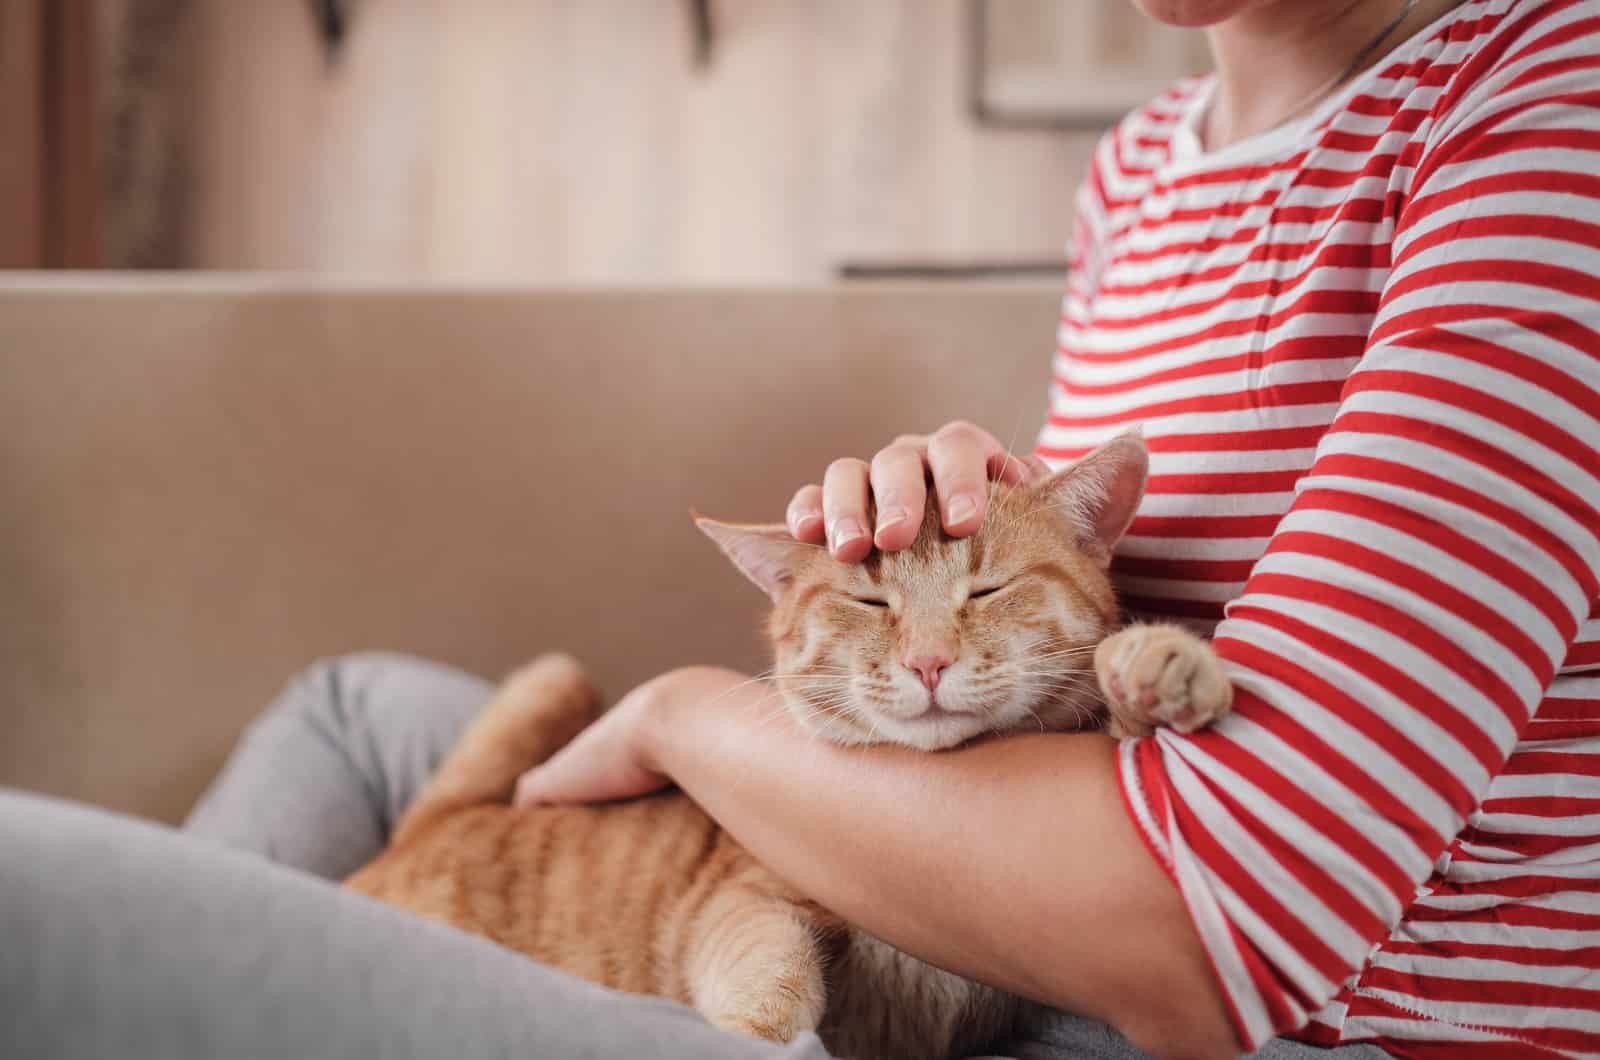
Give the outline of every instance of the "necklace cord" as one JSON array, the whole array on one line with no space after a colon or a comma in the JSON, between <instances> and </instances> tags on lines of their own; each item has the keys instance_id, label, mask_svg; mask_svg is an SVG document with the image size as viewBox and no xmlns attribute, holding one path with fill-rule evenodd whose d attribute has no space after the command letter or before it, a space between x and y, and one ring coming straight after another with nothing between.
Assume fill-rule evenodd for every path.
<instances>
[{"instance_id":1,"label":"necklace cord","mask_svg":"<svg viewBox=\"0 0 1600 1060\"><path fill-rule=\"evenodd\" d=\"M1361 48L1350 62L1335 76L1318 87L1279 119L1276 124L1280 125L1300 116L1358 73L1369 58L1408 18L1416 6L1418 0L1406 0L1397 15L1384 26L1382 30Z\"/></svg>"},{"instance_id":2,"label":"necklace cord","mask_svg":"<svg viewBox=\"0 0 1600 1060\"><path fill-rule=\"evenodd\" d=\"M1417 0L1406 0L1399 12L1383 29L1380 33L1363 48L1330 86L1329 90L1343 83L1359 71L1365 62L1405 21L1416 6Z\"/></svg>"}]
</instances>

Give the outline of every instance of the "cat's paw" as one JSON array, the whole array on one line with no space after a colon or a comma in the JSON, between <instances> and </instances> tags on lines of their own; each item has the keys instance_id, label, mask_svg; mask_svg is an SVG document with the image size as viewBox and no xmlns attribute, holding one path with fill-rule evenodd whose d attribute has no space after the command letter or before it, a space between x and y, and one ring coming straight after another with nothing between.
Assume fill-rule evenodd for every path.
<instances>
[{"instance_id":1,"label":"cat's paw","mask_svg":"<svg viewBox=\"0 0 1600 1060\"><path fill-rule=\"evenodd\" d=\"M1223 717L1231 707L1232 687L1210 646L1187 630L1166 625L1133 625L1102 640L1094 655L1097 677L1109 711L1108 730L1115 737L1146 735L1156 727L1165 726L1187 733Z\"/></svg>"},{"instance_id":2,"label":"cat's paw","mask_svg":"<svg viewBox=\"0 0 1600 1060\"><path fill-rule=\"evenodd\" d=\"M722 1014L708 1021L720 1029L733 1033L780 1043L788 1043L805 1030L815 1029L816 1023L798 1017L791 1011L777 1010L769 1013L735 1014Z\"/></svg>"},{"instance_id":3,"label":"cat's paw","mask_svg":"<svg viewBox=\"0 0 1600 1060\"><path fill-rule=\"evenodd\" d=\"M776 1042L788 1043L803 1031L815 1029L821 1022L826 1002L826 995L820 975L782 977L766 991L754 990L723 1009L710 1014L708 1021L724 1030Z\"/></svg>"}]
</instances>

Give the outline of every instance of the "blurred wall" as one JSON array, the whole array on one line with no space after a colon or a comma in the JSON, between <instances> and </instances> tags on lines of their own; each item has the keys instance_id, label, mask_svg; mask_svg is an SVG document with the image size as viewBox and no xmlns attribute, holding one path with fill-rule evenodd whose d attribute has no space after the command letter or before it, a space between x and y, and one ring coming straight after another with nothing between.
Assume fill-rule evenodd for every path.
<instances>
[{"instance_id":1,"label":"blurred wall","mask_svg":"<svg viewBox=\"0 0 1600 1060\"><path fill-rule=\"evenodd\" d=\"M1068 234L1073 198L1095 138L1092 133L979 129L966 113L966 5L958 0L718 0L716 51L708 70L694 69L688 4L677 0L363 0L354 4L349 37L335 60L325 55L305 2L192 1L195 49L184 263L198 267L304 269L542 282L800 282L826 280L843 260L1059 258Z\"/></svg>"}]
</instances>

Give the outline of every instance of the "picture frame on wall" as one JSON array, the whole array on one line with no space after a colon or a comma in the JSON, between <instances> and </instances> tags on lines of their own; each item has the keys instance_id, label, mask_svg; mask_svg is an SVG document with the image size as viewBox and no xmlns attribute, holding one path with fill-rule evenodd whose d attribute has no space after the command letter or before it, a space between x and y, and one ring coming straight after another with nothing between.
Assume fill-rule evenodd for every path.
<instances>
[{"instance_id":1,"label":"picture frame on wall","mask_svg":"<svg viewBox=\"0 0 1600 1060\"><path fill-rule=\"evenodd\" d=\"M1162 25L1142 14L1131 0L969 0L970 106L975 118L983 124L1078 129L1101 129L1153 98L1181 77L1205 72L1211 63L1202 32Z\"/></svg>"}]
</instances>

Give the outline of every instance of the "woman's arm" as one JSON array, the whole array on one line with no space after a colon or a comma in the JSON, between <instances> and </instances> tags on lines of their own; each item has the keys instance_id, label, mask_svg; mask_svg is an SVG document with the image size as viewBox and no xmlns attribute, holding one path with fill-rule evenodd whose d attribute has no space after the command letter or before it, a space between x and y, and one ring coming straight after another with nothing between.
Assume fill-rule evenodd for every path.
<instances>
[{"instance_id":1,"label":"woman's arm","mask_svg":"<svg viewBox=\"0 0 1600 1060\"><path fill-rule=\"evenodd\" d=\"M1014 992L1105 1021L1157 1056L1232 1056L1239 1050L1218 990L1182 899L1141 842L1123 804L1115 771L1116 744L1098 733L1018 736L936 754L886 747L845 749L813 739L798 730L767 687L721 669L696 668L669 674L635 691L521 788L518 801L560 801L623 797L649 790L672 778L765 864L830 909L907 952Z\"/></svg>"}]
</instances>

